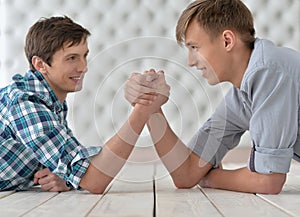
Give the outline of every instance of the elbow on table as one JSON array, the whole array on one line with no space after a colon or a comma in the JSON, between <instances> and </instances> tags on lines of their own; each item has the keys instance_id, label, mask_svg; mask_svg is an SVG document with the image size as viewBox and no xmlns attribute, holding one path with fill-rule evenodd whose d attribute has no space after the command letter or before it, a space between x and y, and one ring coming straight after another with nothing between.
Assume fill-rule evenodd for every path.
<instances>
[{"instance_id":1,"label":"elbow on table","mask_svg":"<svg viewBox=\"0 0 300 217\"><path fill-rule=\"evenodd\" d=\"M103 194L106 188L99 186L86 186L84 189L93 194Z\"/></svg>"},{"instance_id":2,"label":"elbow on table","mask_svg":"<svg viewBox=\"0 0 300 217\"><path fill-rule=\"evenodd\" d=\"M174 184L176 188L181 189L193 188L194 186L198 184L198 182L194 182L190 179L186 178L188 179L175 180L173 179Z\"/></svg>"},{"instance_id":3,"label":"elbow on table","mask_svg":"<svg viewBox=\"0 0 300 217\"><path fill-rule=\"evenodd\" d=\"M80 183L80 187L85 190L93 194L103 194L107 187L109 183L110 182L106 183L97 181L89 179L87 179L83 178Z\"/></svg>"},{"instance_id":4,"label":"elbow on table","mask_svg":"<svg viewBox=\"0 0 300 217\"><path fill-rule=\"evenodd\" d=\"M176 187L176 188L180 189L184 189L191 188L195 186L194 184L184 183L175 183L174 181L174 183Z\"/></svg>"},{"instance_id":5,"label":"elbow on table","mask_svg":"<svg viewBox=\"0 0 300 217\"><path fill-rule=\"evenodd\" d=\"M269 174L271 175L266 175L261 179L261 183L262 189L260 193L265 194L279 194L282 190L286 180L286 174Z\"/></svg>"}]
</instances>

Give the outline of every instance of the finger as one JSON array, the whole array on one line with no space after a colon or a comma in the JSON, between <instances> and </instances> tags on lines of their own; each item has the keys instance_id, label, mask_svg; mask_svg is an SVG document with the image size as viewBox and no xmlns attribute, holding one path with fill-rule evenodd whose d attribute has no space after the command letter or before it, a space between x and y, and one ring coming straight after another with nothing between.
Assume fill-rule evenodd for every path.
<instances>
[{"instance_id":1,"label":"finger","mask_svg":"<svg viewBox=\"0 0 300 217\"><path fill-rule=\"evenodd\" d=\"M140 73L134 72L133 72L130 77L131 78L141 75Z\"/></svg>"},{"instance_id":2,"label":"finger","mask_svg":"<svg viewBox=\"0 0 300 217\"><path fill-rule=\"evenodd\" d=\"M151 82L159 77L158 76L155 72L153 73L151 73L147 71L145 71L144 74L138 75L140 76L136 76L132 78L129 79L133 79L135 80L137 84L148 87L149 85L150 87Z\"/></svg>"},{"instance_id":3,"label":"finger","mask_svg":"<svg viewBox=\"0 0 300 217\"><path fill-rule=\"evenodd\" d=\"M145 75L146 73L146 80L150 82L151 82L157 79L158 77L158 75L155 70L151 68L149 71L144 72Z\"/></svg>"},{"instance_id":4,"label":"finger","mask_svg":"<svg viewBox=\"0 0 300 217\"><path fill-rule=\"evenodd\" d=\"M157 78L158 80L159 75L155 73L156 74L147 74L145 79L146 79L147 82L151 82L156 80Z\"/></svg>"},{"instance_id":5,"label":"finger","mask_svg":"<svg viewBox=\"0 0 300 217\"><path fill-rule=\"evenodd\" d=\"M48 175L43 177L38 180L38 184L43 185L44 185L51 182L54 178L55 179L54 173L53 175Z\"/></svg>"},{"instance_id":6,"label":"finger","mask_svg":"<svg viewBox=\"0 0 300 217\"><path fill-rule=\"evenodd\" d=\"M126 99L130 102L134 102L135 100L136 99L141 95L143 94L131 87L127 87L126 89L125 87L124 95Z\"/></svg>"},{"instance_id":7,"label":"finger","mask_svg":"<svg viewBox=\"0 0 300 217\"><path fill-rule=\"evenodd\" d=\"M126 99L134 106L136 104L150 105L152 102L156 100L157 96L156 94L144 94L137 98L135 96L131 96L127 95L126 97L127 97Z\"/></svg>"},{"instance_id":8,"label":"finger","mask_svg":"<svg viewBox=\"0 0 300 217\"><path fill-rule=\"evenodd\" d=\"M46 184L41 185L41 187L43 190L50 191L53 187L54 186L50 183L46 183Z\"/></svg>"},{"instance_id":9,"label":"finger","mask_svg":"<svg viewBox=\"0 0 300 217\"><path fill-rule=\"evenodd\" d=\"M34 177L34 184L38 184L38 180L40 179Z\"/></svg>"},{"instance_id":10,"label":"finger","mask_svg":"<svg viewBox=\"0 0 300 217\"><path fill-rule=\"evenodd\" d=\"M41 186L42 189L50 192L55 192L62 191L63 188L61 186L57 186L55 183L51 182L52 183L49 183L42 185Z\"/></svg>"},{"instance_id":11,"label":"finger","mask_svg":"<svg viewBox=\"0 0 300 217\"><path fill-rule=\"evenodd\" d=\"M66 191L71 189L68 187L67 186L65 180L62 179L58 176L54 174L52 175L50 177L50 175L45 178L41 179L39 183L40 184L42 189L48 191L56 192L59 191Z\"/></svg>"},{"instance_id":12,"label":"finger","mask_svg":"<svg viewBox=\"0 0 300 217\"><path fill-rule=\"evenodd\" d=\"M162 75L164 75L164 71L163 70L159 70L157 73L157 74Z\"/></svg>"},{"instance_id":13,"label":"finger","mask_svg":"<svg viewBox=\"0 0 300 217\"><path fill-rule=\"evenodd\" d=\"M71 188L67 186L65 181L61 179L55 179L57 180L52 180L52 181L46 184L41 186L42 188L42 189L52 192L60 192L67 191L71 190Z\"/></svg>"},{"instance_id":14,"label":"finger","mask_svg":"<svg viewBox=\"0 0 300 217\"><path fill-rule=\"evenodd\" d=\"M138 104L147 106L152 104L154 101L152 100L138 99L137 99L134 104L134 105Z\"/></svg>"},{"instance_id":15,"label":"finger","mask_svg":"<svg viewBox=\"0 0 300 217\"><path fill-rule=\"evenodd\" d=\"M148 93L155 92L155 89L154 89L150 87L145 86L140 83L135 82L137 81L127 80L125 87L125 95L126 93L126 92L130 92L136 94L137 98L140 94L141 95L145 93Z\"/></svg>"},{"instance_id":16,"label":"finger","mask_svg":"<svg viewBox=\"0 0 300 217\"><path fill-rule=\"evenodd\" d=\"M144 94L142 95L138 98L135 100L137 102L143 100L143 101L147 101L152 102L156 100L157 96L157 94Z\"/></svg>"},{"instance_id":17,"label":"finger","mask_svg":"<svg viewBox=\"0 0 300 217\"><path fill-rule=\"evenodd\" d=\"M152 68L150 69L149 70L144 72L144 74L156 74L156 71Z\"/></svg>"},{"instance_id":18,"label":"finger","mask_svg":"<svg viewBox=\"0 0 300 217\"><path fill-rule=\"evenodd\" d=\"M150 100L155 100L158 95L157 93L147 93L145 94L144 94L140 96L139 95L139 99Z\"/></svg>"},{"instance_id":19,"label":"finger","mask_svg":"<svg viewBox=\"0 0 300 217\"><path fill-rule=\"evenodd\" d=\"M44 169L37 171L34 175L34 179L38 179L43 177L46 176L51 173L49 169L48 168L44 168Z\"/></svg>"},{"instance_id":20,"label":"finger","mask_svg":"<svg viewBox=\"0 0 300 217\"><path fill-rule=\"evenodd\" d=\"M143 77L141 73L133 72L130 77L129 77L127 81L132 81L137 83L138 84L142 81L142 77Z\"/></svg>"},{"instance_id":21,"label":"finger","mask_svg":"<svg viewBox=\"0 0 300 217\"><path fill-rule=\"evenodd\" d=\"M153 92L153 91L151 88L152 91L148 93L144 93L142 92L146 89L142 87L137 90L132 87L125 87L124 95L127 100L131 103L133 103L138 99L154 100L155 96L157 96L157 93ZM145 88L149 91L151 90L149 89Z\"/></svg>"}]
</instances>

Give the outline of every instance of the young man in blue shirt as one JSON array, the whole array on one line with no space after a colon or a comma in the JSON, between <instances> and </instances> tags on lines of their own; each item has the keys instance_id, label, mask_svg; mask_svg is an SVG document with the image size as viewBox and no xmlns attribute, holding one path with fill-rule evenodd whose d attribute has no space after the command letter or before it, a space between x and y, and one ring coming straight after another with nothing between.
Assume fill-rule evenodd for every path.
<instances>
[{"instance_id":1,"label":"young man in blue shirt","mask_svg":"<svg viewBox=\"0 0 300 217\"><path fill-rule=\"evenodd\" d=\"M212 86L221 82L230 82L233 86L217 109L191 140L186 147L171 129L161 109L155 113L148 124L158 153L171 175L176 186L182 188L188 188L199 184L205 187L217 188L244 192L276 194L282 191L292 158L300 162L300 121L299 117L300 105L300 54L293 50L275 46L271 41L255 38L255 32L252 15L248 8L239 0L198 0L191 3L183 12L177 23L176 33L177 41L185 44L188 49L188 64L198 69ZM146 106L155 100L156 96L143 87L153 88L167 84L157 79L158 75L153 69L144 74L133 74L127 83L125 96L133 105L140 104ZM225 170L218 166L227 152L238 145L241 137L245 131L249 131L252 142L252 149L247 167L234 170ZM149 84L141 82L143 76L153 76L153 82ZM156 130L152 125L161 126L161 130Z\"/></svg>"}]
</instances>

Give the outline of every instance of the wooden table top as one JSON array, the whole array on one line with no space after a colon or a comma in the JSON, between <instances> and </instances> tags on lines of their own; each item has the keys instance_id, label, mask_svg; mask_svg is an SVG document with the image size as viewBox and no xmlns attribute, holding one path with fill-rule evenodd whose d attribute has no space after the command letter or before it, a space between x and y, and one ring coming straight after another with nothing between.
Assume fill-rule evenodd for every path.
<instances>
[{"instance_id":1,"label":"wooden table top","mask_svg":"<svg viewBox=\"0 0 300 217\"><path fill-rule=\"evenodd\" d=\"M259 195L204 188L196 187L189 189L177 189L175 188L169 175L160 173L161 176L152 180L136 181L136 182L124 179L124 174L134 173L137 168L127 166L122 172L120 176L113 181L104 194L100 195L91 194L86 191L73 191L60 193L46 192L37 187L32 188L27 191L8 191L0 192L0 217L25 216L62 216L73 216L71 217L84 216L88 217L105 216L117 217L121 216L132 217L138 216L142 217L151 216L171 217L228 216L252 216L300 216L300 163L293 163L285 185L283 191L278 195ZM229 164L224 166L230 168L240 166L235 164Z\"/></svg>"}]
</instances>

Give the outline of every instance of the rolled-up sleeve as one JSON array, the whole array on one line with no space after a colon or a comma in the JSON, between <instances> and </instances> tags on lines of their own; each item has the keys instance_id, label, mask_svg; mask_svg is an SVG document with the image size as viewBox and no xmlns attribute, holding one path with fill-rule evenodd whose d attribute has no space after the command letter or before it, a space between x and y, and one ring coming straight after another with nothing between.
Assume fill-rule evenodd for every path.
<instances>
[{"instance_id":1,"label":"rolled-up sleeve","mask_svg":"<svg viewBox=\"0 0 300 217\"><path fill-rule=\"evenodd\" d=\"M248 165L249 169L252 171L265 174L276 173L285 173L289 172L290 165L293 154L293 147L297 139L298 127L298 95L299 85L292 79L279 72L274 70L273 74L267 70L273 70L271 69L259 71L247 80L246 88L250 88L246 91L250 93L249 98L251 102L253 115L250 120L250 125L249 130L252 141L252 150Z\"/></svg>"}]
</instances>

